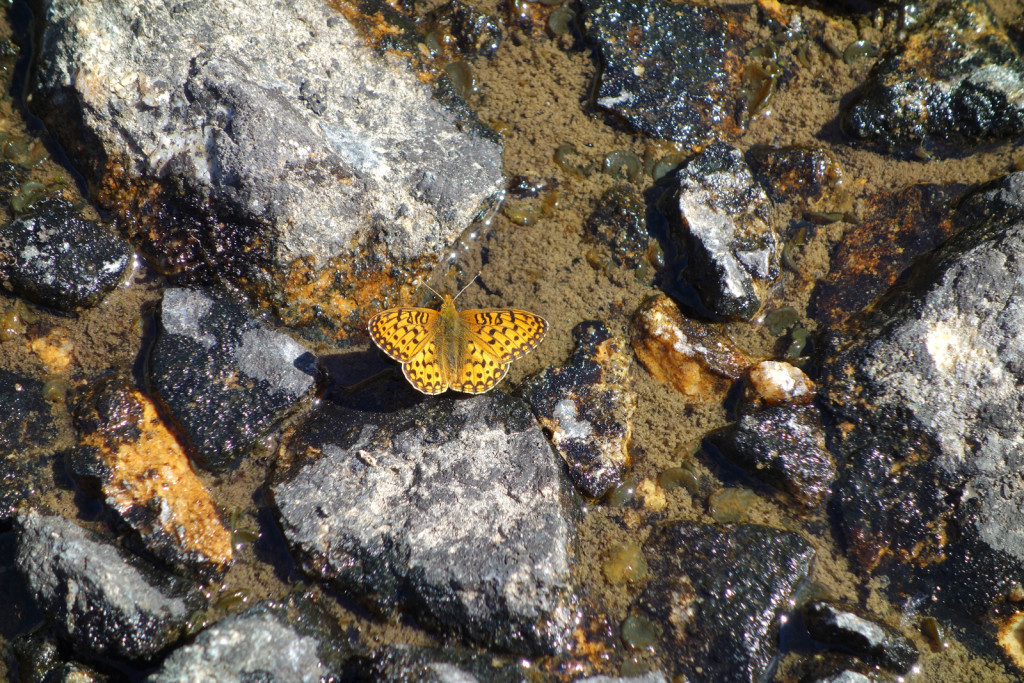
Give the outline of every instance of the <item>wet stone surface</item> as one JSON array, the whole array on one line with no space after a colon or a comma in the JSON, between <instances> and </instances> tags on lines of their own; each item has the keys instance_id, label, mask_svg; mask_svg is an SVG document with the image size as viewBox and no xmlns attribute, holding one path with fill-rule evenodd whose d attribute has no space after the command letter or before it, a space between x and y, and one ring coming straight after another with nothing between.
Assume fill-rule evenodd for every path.
<instances>
[{"instance_id":1,"label":"wet stone surface","mask_svg":"<svg viewBox=\"0 0 1024 683\"><path fill-rule=\"evenodd\" d=\"M560 463L525 404L497 393L465 400L437 399L398 413L379 416L324 404L285 446L289 462L276 474L271 490L284 534L303 570L386 614L401 608L426 627L511 652L550 652L562 649L573 621L570 566L573 555L576 504Z\"/></svg>"},{"instance_id":2,"label":"wet stone surface","mask_svg":"<svg viewBox=\"0 0 1024 683\"><path fill-rule=\"evenodd\" d=\"M232 540L209 493L195 473L185 451L159 415L153 401L139 392L123 375L113 375L88 385L72 398L74 424L80 435L79 441L69 456L69 470L83 488L92 495L103 500L127 525L138 533L145 547L163 560L185 571L212 572L224 570L233 559Z\"/></svg>"},{"instance_id":3,"label":"wet stone surface","mask_svg":"<svg viewBox=\"0 0 1024 683\"><path fill-rule=\"evenodd\" d=\"M810 306L816 317L829 325L837 325L882 295L916 259L950 237L956 229L951 220L952 207L966 189L963 185L941 186L929 183L920 183L895 192L885 192L869 198L864 220L847 230L831 256L831 265L828 274L817 283Z\"/></svg>"},{"instance_id":4,"label":"wet stone surface","mask_svg":"<svg viewBox=\"0 0 1024 683\"><path fill-rule=\"evenodd\" d=\"M621 484L629 462L628 448L636 405L636 396L629 384L629 371L632 364L631 353L625 340L612 335L602 322L586 321L576 326L572 331L578 345L572 357L560 368L549 368L525 386L524 391L540 424L549 432L552 445L569 466L570 475L578 488L590 498L600 498L613 488Z\"/></svg>"},{"instance_id":5,"label":"wet stone surface","mask_svg":"<svg viewBox=\"0 0 1024 683\"><path fill-rule=\"evenodd\" d=\"M17 567L24 577L40 610L47 615L56 631L82 653L97 655L113 655L135 660L151 658L183 635L186 620L201 598L186 584L168 574L160 575L151 567L143 565L96 535L61 517L44 515L34 512L20 512L16 519Z\"/></svg>"},{"instance_id":6,"label":"wet stone surface","mask_svg":"<svg viewBox=\"0 0 1024 683\"><path fill-rule=\"evenodd\" d=\"M18 636L11 644L8 661L16 664L19 681L63 681L69 683L103 683L109 679L85 664L69 659L57 641L41 631L32 631Z\"/></svg>"},{"instance_id":7,"label":"wet stone surface","mask_svg":"<svg viewBox=\"0 0 1024 683\"><path fill-rule=\"evenodd\" d=\"M917 661L919 654L915 645L896 629L873 618L862 610L853 606L814 600L802 607L804 622L812 638L819 642L847 651L867 662L901 674L907 674Z\"/></svg>"},{"instance_id":8,"label":"wet stone surface","mask_svg":"<svg viewBox=\"0 0 1024 683\"><path fill-rule=\"evenodd\" d=\"M1024 579L1024 535L1018 522L1024 495L1018 483L1024 427L1024 409L1019 388L1024 380L1023 293L1024 269L1024 176L1016 173L964 203L967 209L957 220L967 226L914 271L903 289L893 292L864 319L857 333L831 335L824 349L822 371L828 406L843 429L835 430L830 444L842 467L837 500L844 530L854 555L864 567L887 573L893 593L912 594L915 589L938 594L937 604L925 602L923 609L948 609L975 629L974 617L991 610L1012 583Z\"/></svg>"},{"instance_id":9,"label":"wet stone surface","mask_svg":"<svg viewBox=\"0 0 1024 683\"><path fill-rule=\"evenodd\" d=\"M649 136L694 144L712 137L735 135L740 131L734 116L734 103L739 97L741 62L727 20L718 9L657 0L646 0L636 3L619 0L587 0L583 3L586 38L599 46L603 66L596 105L619 115L635 129Z\"/></svg>"},{"instance_id":10,"label":"wet stone surface","mask_svg":"<svg viewBox=\"0 0 1024 683\"><path fill-rule=\"evenodd\" d=\"M496 683L520 683L528 679L529 669L515 660L510 661L471 651L450 647L440 648L432 647L393 646L379 649L371 658L356 659L351 662L345 672L347 679L368 683L378 681L404 681L428 683L472 683L476 681L484 681Z\"/></svg>"},{"instance_id":11,"label":"wet stone surface","mask_svg":"<svg viewBox=\"0 0 1024 683\"><path fill-rule=\"evenodd\" d=\"M30 498L35 490L35 478L33 472L40 458L51 451L57 436L50 405L43 397L43 383L36 379L0 368L0 438L0 520L9 519L15 512L19 503Z\"/></svg>"},{"instance_id":12,"label":"wet stone surface","mask_svg":"<svg viewBox=\"0 0 1024 683\"><path fill-rule=\"evenodd\" d=\"M968 151L973 143L997 139L1004 140L1024 136L1024 103L1019 94L1024 78L1024 61L985 3L979 0L952 0L940 3L902 43L880 58L858 96L843 113L843 127L852 137L894 147L930 142L954 143Z\"/></svg>"},{"instance_id":13,"label":"wet stone surface","mask_svg":"<svg viewBox=\"0 0 1024 683\"><path fill-rule=\"evenodd\" d=\"M150 364L154 389L188 436L197 458L207 468L219 471L231 468L292 408L313 389L316 370L314 357L290 337L258 322L237 305L225 302L211 291L172 288L165 291L161 310L159 335L152 349Z\"/></svg>"},{"instance_id":14,"label":"wet stone surface","mask_svg":"<svg viewBox=\"0 0 1024 683\"><path fill-rule=\"evenodd\" d=\"M797 534L757 525L719 526L693 522L672 522L657 532L644 548L651 567L651 579L633 607L662 626L661 651L670 654L668 665L674 675L682 675L691 680L759 681L769 673L769 666L778 649L779 616L785 612L797 589L809 575L814 555L812 547Z\"/></svg>"},{"instance_id":15,"label":"wet stone surface","mask_svg":"<svg viewBox=\"0 0 1024 683\"><path fill-rule=\"evenodd\" d=\"M164 660L159 670L145 679L150 683L170 683L178 681L224 681L237 680L308 681L339 680L345 656L349 654L345 637L328 615L311 599L301 596L291 596L283 600L266 602L219 621L201 632L190 644L180 647Z\"/></svg>"},{"instance_id":16,"label":"wet stone surface","mask_svg":"<svg viewBox=\"0 0 1024 683\"><path fill-rule=\"evenodd\" d=\"M132 250L128 243L114 234L108 226L84 218L64 199L54 196L37 201L25 214L15 215L0 226L0 279L9 282L14 292L33 302L66 311L94 304L121 281L131 260Z\"/></svg>"},{"instance_id":17,"label":"wet stone surface","mask_svg":"<svg viewBox=\"0 0 1024 683\"><path fill-rule=\"evenodd\" d=\"M721 319L751 320L761 308L768 288L779 273L781 246L775 228L774 208L766 193L755 180L738 150L723 143L714 143L687 164L678 177L678 215L672 217L682 228L688 250L687 277L706 307Z\"/></svg>"},{"instance_id":18,"label":"wet stone surface","mask_svg":"<svg viewBox=\"0 0 1024 683\"><path fill-rule=\"evenodd\" d=\"M779 202L783 201L805 206L818 206L829 199L842 178L842 172L832 153L822 148L803 146L772 147L762 145L751 147L744 155L753 175L766 191L772 201Z\"/></svg>"},{"instance_id":19,"label":"wet stone surface","mask_svg":"<svg viewBox=\"0 0 1024 683\"><path fill-rule=\"evenodd\" d=\"M749 476L786 493L802 505L813 508L819 505L831 491L830 487L836 476L836 465L826 448L824 434L817 409L813 407L765 407L743 416L736 422L707 436L707 441L717 449L725 459L742 470Z\"/></svg>"},{"instance_id":20,"label":"wet stone surface","mask_svg":"<svg viewBox=\"0 0 1024 683\"><path fill-rule=\"evenodd\" d=\"M607 245L611 250L611 256L616 264L636 268L645 257L650 241L646 223L646 207L641 194L627 185L619 185L610 189L603 194L597 207L587 220L586 229L590 236L598 243Z\"/></svg>"},{"instance_id":21,"label":"wet stone surface","mask_svg":"<svg viewBox=\"0 0 1024 683\"><path fill-rule=\"evenodd\" d=\"M289 322L338 334L352 311L331 295L349 295L366 304L380 294L382 271L392 266L431 265L503 184L500 144L464 104L435 100L433 87L410 67L407 57L377 52L344 16L324 3L303 0L275 5L271 32L264 8L236 0L221 0L203 5L157 5L143 12L133 2L104 3L53 2L48 9L34 97L41 117L50 123L90 184L102 190L99 201L119 214L139 248L170 274L218 281L226 279L289 317Z\"/></svg>"}]
</instances>

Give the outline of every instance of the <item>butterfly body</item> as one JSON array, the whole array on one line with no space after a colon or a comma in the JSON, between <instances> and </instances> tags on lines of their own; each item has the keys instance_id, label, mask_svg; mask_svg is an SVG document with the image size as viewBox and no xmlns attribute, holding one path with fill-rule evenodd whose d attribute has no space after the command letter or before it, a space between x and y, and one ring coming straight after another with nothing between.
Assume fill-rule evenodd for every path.
<instances>
[{"instance_id":1,"label":"butterfly body","mask_svg":"<svg viewBox=\"0 0 1024 683\"><path fill-rule=\"evenodd\" d=\"M466 393L484 393L494 387L505 375L512 361L524 355L537 346L546 332L547 324L540 316L524 311L509 309L472 309L458 312L451 296L445 294L440 310L415 307L404 307L389 309L376 315L369 321L368 328L371 338L387 355L402 364L403 373L415 389L427 394L440 394L449 388Z\"/></svg>"}]
</instances>

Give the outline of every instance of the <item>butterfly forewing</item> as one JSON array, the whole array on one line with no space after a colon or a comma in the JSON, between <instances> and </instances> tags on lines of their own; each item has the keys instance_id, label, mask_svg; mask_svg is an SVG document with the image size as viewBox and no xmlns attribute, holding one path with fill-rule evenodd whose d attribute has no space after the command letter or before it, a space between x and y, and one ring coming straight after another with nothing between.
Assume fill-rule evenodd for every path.
<instances>
[{"instance_id":1,"label":"butterfly forewing","mask_svg":"<svg viewBox=\"0 0 1024 683\"><path fill-rule=\"evenodd\" d=\"M432 309L413 307L403 307L386 310L372 317L369 322L368 327L371 338L386 354L395 360L404 363L415 357L436 334L439 312Z\"/></svg>"},{"instance_id":2,"label":"butterfly forewing","mask_svg":"<svg viewBox=\"0 0 1024 683\"><path fill-rule=\"evenodd\" d=\"M472 309L458 313L469 331L469 337L489 355L499 362L508 363L521 357L536 347L544 337L547 329L547 322L539 316L522 310L504 309Z\"/></svg>"}]
</instances>

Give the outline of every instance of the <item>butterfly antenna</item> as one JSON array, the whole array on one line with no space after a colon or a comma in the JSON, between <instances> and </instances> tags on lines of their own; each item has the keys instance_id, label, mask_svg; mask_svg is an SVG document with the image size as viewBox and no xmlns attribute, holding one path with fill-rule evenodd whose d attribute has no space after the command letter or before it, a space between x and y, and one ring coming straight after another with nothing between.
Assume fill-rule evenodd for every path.
<instances>
[{"instance_id":1,"label":"butterfly antenna","mask_svg":"<svg viewBox=\"0 0 1024 683\"><path fill-rule=\"evenodd\" d=\"M429 290L439 299L443 299L443 297L435 290L428 284L426 282L422 282L423 286L427 288Z\"/></svg>"},{"instance_id":2,"label":"butterfly antenna","mask_svg":"<svg viewBox=\"0 0 1024 683\"><path fill-rule=\"evenodd\" d=\"M456 295L453 300L456 299L480 276L479 271Z\"/></svg>"}]
</instances>

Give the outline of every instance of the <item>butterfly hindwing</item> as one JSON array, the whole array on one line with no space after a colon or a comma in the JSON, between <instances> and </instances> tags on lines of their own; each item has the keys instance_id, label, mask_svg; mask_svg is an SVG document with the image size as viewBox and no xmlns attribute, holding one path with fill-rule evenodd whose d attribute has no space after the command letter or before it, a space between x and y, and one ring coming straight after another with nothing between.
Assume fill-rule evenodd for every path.
<instances>
[{"instance_id":1,"label":"butterfly hindwing","mask_svg":"<svg viewBox=\"0 0 1024 683\"><path fill-rule=\"evenodd\" d=\"M443 367L439 356L436 342L432 340L422 346L419 352L402 364L403 373L409 382L420 392L430 395L435 395L443 392L449 387L449 380Z\"/></svg>"},{"instance_id":2,"label":"butterfly hindwing","mask_svg":"<svg viewBox=\"0 0 1024 683\"><path fill-rule=\"evenodd\" d=\"M432 340L436 332L439 312L429 308L401 307L386 310L372 317L369 322L368 327L371 338L390 358L402 363L407 362L421 351L427 342Z\"/></svg>"},{"instance_id":3,"label":"butterfly hindwing","mask_svg":"<svg viewBox=\"0 0 1024 683\"><path fill-rule=\"evenodd\" d=\"M521 357L536 347L544 337L547 329L547 322L541 317L526 311L509 309L472 309L458 313L470 332L469 337L488 354L501 363L508 363Z\"/></svg>"},{"instance_id":4,"label":"butterfly hindwing","mask_svg":"<svg viewBox=\"0 0 1024 683\"><path fill-rule=\"evenodd\" d=\"M511 362L502 362L471 338L467 338L455 368L450 369L449 383L451 388L461 392L473 394L485 393L495 386L507 373Z\"/></svg>"}]
</instances>

